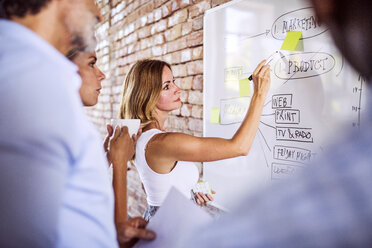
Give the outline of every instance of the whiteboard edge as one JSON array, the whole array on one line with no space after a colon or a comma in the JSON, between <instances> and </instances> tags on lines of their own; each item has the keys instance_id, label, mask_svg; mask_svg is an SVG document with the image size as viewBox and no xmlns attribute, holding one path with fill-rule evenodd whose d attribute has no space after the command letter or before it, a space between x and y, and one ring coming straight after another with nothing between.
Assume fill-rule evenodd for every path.
<instances>
[{"instance_id":1,"label":"whiteboard edge","mask_svg":"<svg viewBox=\"0 0 372 248\"><path fill-rule=\"evenodd\" d=\"M227 7L236 3L238 3L243 1L245 0L234 0L223 4L210 9L205 11L204 16L208 15L209 14L219 10L223 8Z\"/></svg>"}]
</instances>

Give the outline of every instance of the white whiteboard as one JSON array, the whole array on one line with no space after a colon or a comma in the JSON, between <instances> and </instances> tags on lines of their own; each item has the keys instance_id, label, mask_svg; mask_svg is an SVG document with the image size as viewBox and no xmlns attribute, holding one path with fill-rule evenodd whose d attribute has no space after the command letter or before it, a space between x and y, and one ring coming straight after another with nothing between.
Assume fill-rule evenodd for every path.
<instances>
[{"instance_id":1,"label":"white whiteboard","mask_svg":"<svg viewBox=\"0 0 372 248\"><path fill-rule=\"evenodd\" d=\"M281 51L285 57L278 56L271 64L271 88L266 101L258 131L249 155L232 159L204 163L204 177L216 192L214 205L228 210L243 193L254 192L259 187L285 178L307 166L310 162L323 153L326 145L332 138L336 132L341 132L361 126L366 93L363 87L363 81L344 60L335 46L326 27L318 24L312 9L307 1L295 0L247 0L245 1L234 1L205 12L204 20L204 137L231 138L243 119L250 102L250 97L239 97L239 79L247 78L261 60L267 58L274 52L280 49L288 30L303 31L298 51ZM216 107L220 108L220 124L210 123L211 110Z\"/></svg>"}]
</instances>

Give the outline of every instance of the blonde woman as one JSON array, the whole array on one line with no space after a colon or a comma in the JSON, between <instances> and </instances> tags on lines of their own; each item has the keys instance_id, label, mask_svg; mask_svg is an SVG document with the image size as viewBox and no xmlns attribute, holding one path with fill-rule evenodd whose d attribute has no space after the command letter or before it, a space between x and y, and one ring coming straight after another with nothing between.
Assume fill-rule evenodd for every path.
<instances>
[{"instance_id":1,"label":"blonde woman","mask_svg":"<svg viewBox=\"0 0 372 248\"><path fill-rule=\"evenodd\" d=\"M270 84L270 73L269 66L265 65L265 60L258 65L253 74L254 91L248 112L240 127L231 139L196 137L188 134L165 131L164 125L169 112L181 108L180 94L181 90L174 82L171 66L165 62L157 60L145 60L137 62L130 70L125 80L119 118L136 118L141 120L143 131L137 142L136 149L135 163L146 192L148 207L144 216L147 221L152 217L165 198L172 185L189 198L193 186L198 182L198 171L193 162L212 161L247 155L249 151L257 131L264 103ZM212 200L212 196L199 194L196 199L199 204L203 204L207 201Z\"/></svg>"}]
</instances>

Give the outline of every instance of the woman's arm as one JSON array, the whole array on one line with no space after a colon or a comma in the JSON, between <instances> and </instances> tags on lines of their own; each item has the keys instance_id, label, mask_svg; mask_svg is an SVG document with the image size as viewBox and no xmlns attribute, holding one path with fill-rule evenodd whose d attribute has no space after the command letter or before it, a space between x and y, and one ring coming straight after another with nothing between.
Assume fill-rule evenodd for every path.
<instances>
[{"instance_id":1,"label":"woman's arm","mask_svg":"<svg viewBox=\"0 0 372 248\"><path fill-rule=\"evenodd\" d=\"M127 127L123 126L121 130L118 126L115 130L114 135L111 139L110 144L109 155L112 163L113 169L113 183L115 202L115 224L118 228L118 224L127 220L127 163L133 156L135 151L134 148L134 141L130 138Z\"/></svg>"},{"instance_id":2,"label":"woman's arm","mask_svg":"<svg viewBox=\"0 0 372 248\"><path fill-rule=\"evenodd\" d=\"M212 161L247 155L250 149L257 131L267 92L268 92L270 83L270 70L269 66L265 65L265 60L258 65L253 74L254 88L254 92L249 109L241 125L235 134L231 139L215 138L203 138L181 133L165 133L159 134L153 137L148 144L146 151L146 159L150 167L155 171L159 173L167 173L173 168L176 161L193 161L197 162Z\"/></svg>"},{"instance_id":3,"label":"woman's arm","mask_svg":"<svg viewBox=\"0 0 372 248\"><path fill-rule=\"evenodd\" d=\"M147 222L143 218L139 217L132 218L128 220L127 217L127 163L133 156L135 152L134 146L138 137L141 133L140 131L130 139L127 127L122 127L120 131L119 127L115 129L114 136L110 139L109 144L110 149L107 149L113 168L113 182L115 201L115 223L117 234L117 239L121 248L132 247L139 239L148 240L153 240L156 236L154 232L146 229ZM112 127L108 128L109 137L112 133Z\"/></svg>"},{"instance_id":4,"label":"woman's arm","mask_svg":"<svg viewBox=\"0 0 372 248\"><path fill-rule=\"evenodd\" d=\"M113 180L114 196L115 200L114 204L115 214L115 225L118 226L118 224L127 220L127 165L121 164L116 164L116 166L113 162Z\"/></svg>"}]
</instances>

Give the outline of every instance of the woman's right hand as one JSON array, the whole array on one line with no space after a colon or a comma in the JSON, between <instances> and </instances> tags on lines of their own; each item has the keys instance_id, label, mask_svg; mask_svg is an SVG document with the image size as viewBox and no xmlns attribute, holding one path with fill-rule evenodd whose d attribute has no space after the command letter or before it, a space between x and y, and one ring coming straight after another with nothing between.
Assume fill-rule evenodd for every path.
<instances>
[{"instance_id":1,"label":"woman's right hand","mask_svg":"<svg viewBox=\"0 0 372 248\"><path fill-rule=\"evenodd\" d=\"M252 76L254 84L254 94L257 94L264 97L265 98L270 87L270 67L269 65L265 65L266 61L267 60L264 60L260 62L260 63L256 68L253 73Z\"/></svg>"},{"instance_id":2,"label":"woman's right hand","mask_svg":"<svg viewBox=\"0 0 372 248\"><path fill-rule=\"evenodd\" d=\"M196 192L198 193L195 193L194 197L196 202L199 206L204 206L208 203L206 202L212 201L214 200L211 194L204 194L200 192ZM217 193L213 190L211 190L211 193L213 194Z\"/></svg>"},{"instance_id":3,"label":"woman's right hand","mask_svg":"<svg viewBox=\"0 0 372 248\"><path fill-rule=\"evenodd\" d=\"M132 158L135 152L135 145L136 137L131 138L129 135L128 129L125 125L121 128L117 126L114 131L113 137L110 139L109 144L109 150L108 148L109 157L113 165L125 165L126 167L127 162Z\"/></svg>"}]
</instances>

